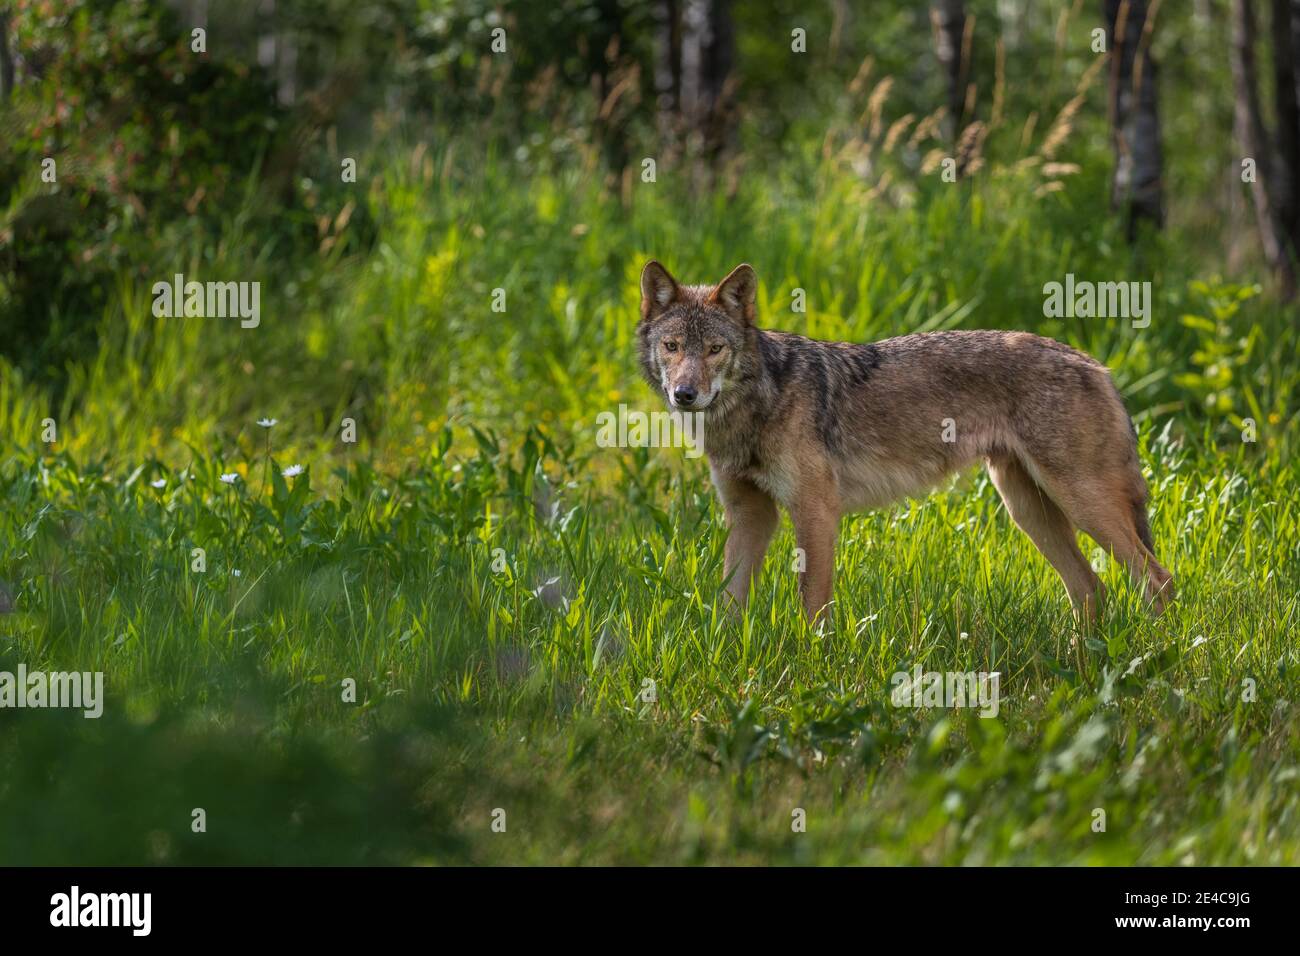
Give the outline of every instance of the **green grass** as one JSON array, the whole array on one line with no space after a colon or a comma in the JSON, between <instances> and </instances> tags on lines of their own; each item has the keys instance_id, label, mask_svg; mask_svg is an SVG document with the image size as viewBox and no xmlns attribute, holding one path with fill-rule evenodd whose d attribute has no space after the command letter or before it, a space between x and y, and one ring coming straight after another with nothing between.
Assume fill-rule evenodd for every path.
<instances>
[{"instance_id":1,"label":"green grass","mask_svg":"<svg viewBox=\"0 0 1300 956\"><path fill-rule=\"evenodd\" d=\"M0 668L104 670L110 698L100 721L67 712L0 710L0 853L6 863L390 862L395 863L687 862L1223 864L1300 862L1300 727L1294 703L1299 560L1293 391L1300 367L1293 317L1269 297L1186 260L1176 235L1149 242L1137 259L1092 209L1105 177L1084 171L1060 191L1041 193L1039 166L994 165L960 186L931 177L875 196L839 160L800 156L715 198L692 198L667 175L620 200L581 169L531 174L500 158L397 149L360 195L379 237L373 248L354 244L345 224L315 259L282 261L235 215L219 248L166 247L122 282L99 326L102 349L54 399L0 362L0 577L13 609L0 616ZM674 452L596 447L597 412L658 405L635 375L636 273L652 254L685 280L715 280L743 258L759 270L761 323L858 341L936 326L1028 328L1071 342L1109 363L1139 426L1158 555L1176 576L1181 600L1166 617L1151 619L1113 562L1104 570L1111 608L1094 634L1079 633L1054 573L1008 520L986 479L973 473L928 497L845 521L839 546L833 627L811 631L800 616L789 526L783 527L745 619L733 622L717 602L725 531L704 464ZM172 274L263 280L263 326L152 317L148 287ZM1072 271L1083 279L1152 279L1157 303L1152 325L1043 318L1041 285ZM891 674L920 664L928 670L1001 672L1000 716L892 706ZM809 312L790 312L793 288L808 290ZM343 417L357 420L358 443L339 441ZM58 423L58 443L39 440L44 417ZM492 289L507 289L507 313L491 312ZM196 807L207 811L207 833L190 831ZM1258 441L1241 441L1242 419L1256 422ZM791 830L794 809L806 810L806 833ZM206 570L192 571L192 548L205 549Z\"/></svg>"}]
</instances>

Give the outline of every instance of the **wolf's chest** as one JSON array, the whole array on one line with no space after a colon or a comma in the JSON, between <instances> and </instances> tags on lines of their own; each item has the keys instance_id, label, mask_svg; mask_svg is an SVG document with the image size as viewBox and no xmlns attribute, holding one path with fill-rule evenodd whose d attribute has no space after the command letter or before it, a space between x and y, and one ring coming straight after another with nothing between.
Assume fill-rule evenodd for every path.
<instances>
[{"instance_id":1,"label":"wolf's chest","mask_svg":"<svg viewBox=\"0 0 1300 956\"><path fill-rule=\"evenodd\" d=\"M728 427L706 427L704 431L704 445L712 468L732 476L750 481L782 505L789 506L797 494L801 464L793 455L791 445L781 439L781 432L769 435L748 420Z\"/></svg>"},{"instance_id":2,"label":"wolf's chest","mask_svg":"<svg viewBox=\"0 0 1300 956\"><path fill-rule=\"evenodd\" d=\"M709 453L712 466L728 474L748 480L779 503L788 507L795 498L798 485L798 463L786 461L779 457L765 457L758 453L748 449L743 452L729 454L725 452Z\"/></svg>"},{"instance_id":3,"label":"wolf's chest","mask_svg":"<svg viewBox=\"0 0 1300 956\"><path fill-rule=\"evenodd\" d=\"M798 484L797 475L790 470L779 466L779 464L770 464L752 472L750 480L779 503L787 507L791 505L795 498Z\"/></svg>"}]
</instances>

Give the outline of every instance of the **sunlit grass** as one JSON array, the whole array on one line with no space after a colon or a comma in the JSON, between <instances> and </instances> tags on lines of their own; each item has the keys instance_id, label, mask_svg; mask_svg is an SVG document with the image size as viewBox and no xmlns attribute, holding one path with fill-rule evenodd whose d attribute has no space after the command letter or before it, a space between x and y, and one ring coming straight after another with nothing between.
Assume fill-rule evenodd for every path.
<instances>
[{"instance_id":1,"label":"sunlit grass","mask_svg":"<svg viewBox=\"0 0 1300 956\"><path fill-rule=\"evenodd\" d=\"M9 862L522 862L1295 863L1300 856L1300 721L1296 721L1297 525L1292 391L1300 362L1289 316L1250 288L1197 280L1189 264L1156 250L1157 313L1150 328L1042 317L1041 285L1064 274L1125 279L1136 268L1114 236L1067 231L1069 191L1041 197L1010 172L949 188L923 183L901 208L864 201L864 187L831 160L795 160L780 176L747 178L736 196L691 201L668 177L623 203L569 170L548 177L437 154L421 175L399 156L368 189L380 239L372 250L334 244L319 262L274 263L251 242L227 244L202 270L264 280L262 327L152 317L145 276L126 277L104 315L100 356L74 373L61 403L0 367L0 580L14 608L0 616L0 668L103 669L111 696L105 718L0 709L0 843ZM1179 604L1152 620L1117 567L1104 568L1112 608L1094 634L1079 633L1054 573L1008 520L987 480L972 474L931 496L844 522L832 627L810 630L800 614L789 527L782 527L746 617L734 622L717 602L725 532L704 465L673 452L597 448L596 413L655 401L635 376L636 272L651 254L691 281L717 279L743 258L759 269L763 324L861 340L929 327L1025 327L1072 342L1110 363L1140 428L1158 554L1179 581ZM929 670L1001 672L1004 698L998 719L890 705L890 676L919 663ZM199 273L195 250L152 268ZM209 834L190 833L192 808L208 809ZM507 810L507 835L491 833L494 808ZM808 312L791 311L792 289L808 291ZM507 312L490 311L493 289L506 289ZM55 444L40 441L45 417L59 427ZM1240 440L1244 417L1258 425L1258 441ZM343 418L357 422L357 443L342 441ZM794 809L806 810L807 833L791 831Z\"/></svg>"}]
</instances>

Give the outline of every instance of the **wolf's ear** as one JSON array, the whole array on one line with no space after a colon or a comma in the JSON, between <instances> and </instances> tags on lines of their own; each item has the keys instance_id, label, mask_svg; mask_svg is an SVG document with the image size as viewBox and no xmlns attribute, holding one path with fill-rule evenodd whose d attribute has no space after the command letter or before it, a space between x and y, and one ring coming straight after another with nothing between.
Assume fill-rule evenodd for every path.
<instances>
[{"instance_id":1,"label":"wolf's ear","mask_svg":"<svg viewBox=\"0 0 1300 956\"><path fill-rule=\"evenodd\" d=\"M651 260L644 266L640 281L642 294L641 315L647 319L667 306L677 298L679 293L678 283L658 261Z\"/></svg>"},{"instance_id":2,"label":"wolf's ear","mask_svg":"<svg viewBox=\"0 0 1300 956\"><path fill-rule=\"evenodd\" d=\"M710 302L720 306L743 324L752 324L754 320L754 311L757 282L755 272L749 264L741 263L712 291L709 297Z\"/></svg>"}]
</instances>

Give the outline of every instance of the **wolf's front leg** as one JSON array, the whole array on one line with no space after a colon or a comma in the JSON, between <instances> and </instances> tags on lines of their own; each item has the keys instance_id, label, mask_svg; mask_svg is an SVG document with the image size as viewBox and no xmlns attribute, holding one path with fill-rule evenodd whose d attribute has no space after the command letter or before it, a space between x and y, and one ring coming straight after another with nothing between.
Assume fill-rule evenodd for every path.
<instances>
[{"instance_id":1,"label":"wolf's front leg","mask_svg":"<svg viewBox=\"0 0 1300 956\"><path fill-rule=\"evenodd\" d=\"M799 582L806 615L814 623L832 599L835 544L840 516L837 502L820 495L808 494L797 500L790 510L796 534L796 544L803 552L806 567Z\"/></svg>"},{"instance_id":2,"label":"wolf's front leg","mask_svg":"<svg viewBox=\"0 0 1300 956\"><path fill-rule=\"evenodd\" d=\"M737 609L745 605L751 582L757 575L761 567L768 547L779 520L779 513L773 500L750 481L723 475L715 472L713 476L725 509L729 530L724 552L725 576L728 580L727 591Z\"/></svg>"}]
</instances>

